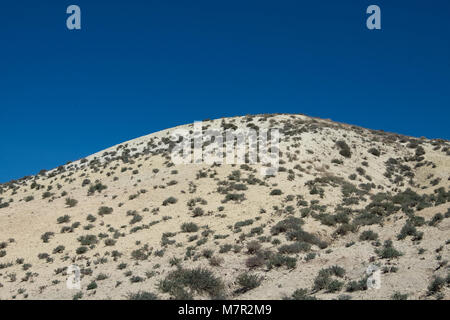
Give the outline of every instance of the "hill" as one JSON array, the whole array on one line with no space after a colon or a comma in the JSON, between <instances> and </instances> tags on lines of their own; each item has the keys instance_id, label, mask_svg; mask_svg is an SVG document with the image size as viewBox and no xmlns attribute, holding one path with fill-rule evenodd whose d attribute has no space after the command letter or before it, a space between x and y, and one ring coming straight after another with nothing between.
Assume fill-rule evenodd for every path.
<instances>
[{"instance_id":1,"label":"hill","mask_svg":"<svg viewBox=\"0 0 450 320\"><path fill-rule=\"evenodd\" d=\"M278 128L281 138L277 149L277 171L262 175L266 163L175 163L172 156L177 143L169 138L177 131L194 132L194 124L172 128L129 141L51 170L0 185L0 299L128 299L147 298L170 299L283 299L449 299L450 218L450 142L445 140L408 137L300 115L275 114L239 117L202 121L202 131L251 130L259 132ZM68 289L66 281L69 275L75 275L80 271L81 285L79 289ZM375 278L375 290L367 280ZM211 143L202 142L204 150Z\"/></svg>"}]
</instances>

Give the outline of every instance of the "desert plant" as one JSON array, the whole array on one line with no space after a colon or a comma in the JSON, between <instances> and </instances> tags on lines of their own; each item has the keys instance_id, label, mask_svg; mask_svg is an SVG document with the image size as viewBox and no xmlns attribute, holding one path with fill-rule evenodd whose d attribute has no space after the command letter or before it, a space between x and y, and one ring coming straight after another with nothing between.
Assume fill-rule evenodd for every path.
<instances>
[{"instance_id":1,"label":"desert plant","mask_svg":"<svg viewBox=\"0 0 450 320\"><path fill-rule=\"evenodd\" d=\"M379 235L371 230L367 230L362 232L359 238L362 241L373 240L377 240Z\"/></svg>"},{"instance_id":2,"label":"desert plant","mask_svg":"<svg viewBox=\"0 0 450 320\"><path fill-rule=\"evenodd\" d=\"M113 212L113 208L104 206L103 206L98 209L98 214L101 216L108 215L112 213Z\"/></svg>"},{"instance_id":3,"label":"desert plant","mask_svg":"<svg viewBox=\"0 0 450 320\"><path fill-rule=\"evenodd\" d=\"M186 293L186 288L190 289L193 292L200 294L207 294L212 298L222 297L224 294L224 284L220 279L214 276L212 272L206 269L199 268L195 269L186 269L180 268L169 273L168 276L159 283L159 287L162 292L168 293L177 298L182 293Z\"/></svg>"},{"instance_id":4,"label":"desert plant","mask_svg":"<svg viewBox=\"0 0 450 320\"><path fill-rule=\"evenodd\" d=\"M126 297L127 297L128 300L158 300L158 296L157 295L147 291L139 291L136 293L128 293Z\"/></svg>"},{"instance_id":5,"label":"desert plant","mask_svg":"<svg viewBox=\"0 0 450 320\"><path fill-rule=\"evenodd\" d=\"M173 197L168 197L170 198L165 199L162 204L164 206L166 206L170 204L175 204L177 201L177 199Z\"/></svg>"},{"instance_id":6,"label":"desert plant","mask_svg":"<svg viewBox=\"0 0 450 320\"><path fill-rule=\"evenodd\" d=\"M58 224L67 223L70 221L70 217L69 215L65 215L57 218L57 222Z\"/></svg>"},{"instance_id":7,"label":"desert plant","mask_svg":"<svg viewBox=\"0 0 450 320\"><path fill-rule=\"evenodd\" d=\"M183 232L189 233L193 232L197 232L199 229L198 225L192 222L188 223L183 223L181 226L182 233Z\"/></svg>"},{"instance_id":8,"label":"desert plant","mask_svg":"<svg viewBox=\"0 0 450 320\"><path fill-rule=\"evenodd\" d=\"M241 273L237 278L237 283L238 283L240 287L239 289L234 292L236 293L244 293L259 286L261 283L263 278L253 274L245 273Z\"/></svg>"},{"instance_id":9,"label":"desert plant","mask_svg":"<svg viewBox=\"0 0 450 320\"><path fill-rule=\"evenodd\" d=\"M78 201L76 199L70 198L66 198L65 201L66 206L71 207L69 208L74 207L77 205Z\"/></svg>"}]
</instances>

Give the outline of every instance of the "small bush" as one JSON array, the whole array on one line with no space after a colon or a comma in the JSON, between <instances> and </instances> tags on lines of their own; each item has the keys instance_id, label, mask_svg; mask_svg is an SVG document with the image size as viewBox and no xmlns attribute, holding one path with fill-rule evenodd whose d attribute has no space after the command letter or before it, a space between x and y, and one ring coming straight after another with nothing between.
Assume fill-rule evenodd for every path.
<instances>
[{"instance_id":1,"label":"small bush","mask_svg":"<svg viewBox=\"0 0 450 320\"><path fill-rule=\"evenodd\" d=\"M48 243L48 242L53 235L54 237L54 233L52 232L48 232L44 233L41 237L41 239L42 239L44 243Z\"/></svg>"},{"instance_id":2,"label":"small bush","mask_svg":"<svg viewBox=\"0 0 450 320\"><path fill-rule=\"evenodd\" d=\"M380 151L378 149L374 148L370 148L368 151L368 153L372 154L373 155L378 157L379 155L380 157Z\"/></svg>"},{"instance_id":3,"label":"small bush","mask_svg":"<svg viewBox=\"0 0 450 320\"><path fill-rule=\"evenodd\" d=\"M81 236L77 239L81 244L81 245L85 246L89 246L97 243L98 242L97 237L98 236L92 235L84 235L86 236Z\"/></svg>"},{"instance_id":4,"label":"small bush","mask_svg":"<svg viewBox=\"0 0 450 320\"><path fill-rule=\"evenodd\" d=\"M193 211L193 217L203 216L204 212L202 208L198 207L196 207Z\"/></svg>"},{"instance_id":5,"label":"small bush","mask_svg":"<svg viewBox=\"0 0 450 320\"><path fill-rule=\"evenodd\" d=\"M341 140L339 141L337 141L336 144L340 149L339 154L347 158L351 158L351 152L350 148L345 141Z\"/></svg>"},{"instance_id":6,"label":"small bush","mask_svg":"<svg viewBox=\"0 0 450 320\"><path fill-rule=\"evenodd\" d=\"M113 208L109 207L103 206L98 209L98 215L102 216L111 214L113 212Z\"/></svg>"},{"instance_id":7,"label":"small bush","mask_svg":"<svg viewBox=\"0 0 450 320\"><path fill-rule=\"evenodd\" d=\"M116 240L112 239L106 239L104 242L106 246L114 246L116 244Z\"/></svg>"},{"instance_id":8,"label":"small bush","mask_svg":"<svg viewBox=\"0 0 450 320\"><path fill-rule=\"evenodd\" d=\"M404 239L408 236L416 236L418 233L414 225L413 226L410 222L406 222L406 223L402 228L399 235L397 235L397 239L400 240Z\"/></svg>"},{"instance_id":9,"label":"small bush","mask_svg":"<svg viewBox=\"0 0 450 320\"><path fill-rule=\"evenodd\" d=\"M182 233L183 232L189 233L193 232L197 232L199 229L198 225L194 223L190 222L192 223L183 223L181 226Z\"/></svg>"},{"instance_id":10,"label":"small bush","mask_svg":"<svg viewBox=\"0 0 450 320\"><path fill-rule=\"evenodd\" d=\"M258 241L254 240L247 243L247 249L249 254L253 254L257 253L261 249L261 245Z\"/></svg>"},{"instance_id":11,"label":"small bush","mask_svg":"<svg viewBox=\"0 0 450 320\"><path fill-rule=\"evenodd\" d=\"M408 294L403 294L399 292L395 292L391 297L392 300L407 300L408 296Z\"/></svg>"},{"instance_id":12,"label":"small bush","mask_svg":"<svg viewBox=\"0 0 450 320\"><path fill-rule=\"evenodd\" d=\"M257 287L261 284L262 280L262 277L259 277L256 275L251 274L247 273L242 273L244 274L240 274L237 278L237 282L241 288L236 291L239 293L244 293Z\"/></svg>"},{"instance_id":13,"label":"small bush","mask_svg":"<svg viewBox=\"0 0 450 320\"><path fill-rule=\"evenodd\" d=\"M159 283L159 287L162 292L168 293L177 298L181 295L186 295L186 288L190 289L193 292L200 294L207 294L212 298L216 298L223 297L225 287L222 281L218 278L214 276L212 272L206 269L199 268L195 269L184 269L180 268L174 271L173 271L163 280Z\"/></svg>"},{"instance_id":14,"label":"small bush","mask_svg":"<svg viewBox=\"0 0 450 320\"><path fill-rule=\"evenodd\" d=\"M271 191L270 194L272 196L277 195L281 195L282 193L283 192L279 189L275 189Z\"/></svg>"},{"instance_id":15,"label":"small bush","mask_svg":"<svg viewBox=\"0 0 450 320\"><path fill-rule=\"evenodd\" d=\"M268 261L267 263L267 267L268 269L272 269L274 267L278 267L285 266L289 269L291 269L295 268L297 260L294 258L280 254L275 254L271 256L270 256Z\"/></svg>"},{"instance_id":16,"label":"small bush","mask_svg":"<svg viewBox=\"0 0 450 320\"><path fill-rule=\"evenodd\" d=\"M444 216L440 213L436 213L438 214L435 214L429 223L430 226L435 226L439 223L444 219Z\"/></svg>"},{"instance_id":17,"label":"small bush","mask_svg":"<svg viewBox=\"0 0 450 320\"><path fill-rule=\"evenodd\" d=\"M349 282L346 288L346 291L349 292L362 291L367 290L367 278L366 280L365 278L358 281L353 281Z\"/></svg>"},{"instance_id":18,"label":"small bush","mask_svg":"<svg viewBox=\"0 0 450 320\"><path fill-rule=\"evenodd\" d=\"M127 295L127 299L130 300L158 300L158 296L150 292L146 291L139 291L136 293L128 293Z\"/></svg>"},{"instance_id":19,"label":"small bush","mask_svg":"<svg viewBox=\"0 0 450 320\"><path fill-rule=\"evenodd\" d=\"M264 257L260 255L254 255L256 256L249 257L246 261L246 266L249 268L256 268L261 266L264 265L265 261Z\"/></svg>"},{"instance_id":20,"label":"small bush","mask_svg":"<svg viewBox=\"0 0 450 320\"><path fill-rule=\"evenodd\" d=\"M70 207L75 207L77 205L78 201L75 199L71 198L67 198L65 199L65 203L68 207L72 208Z\"/></svg>"},{"instance_id":21,"label":"small bush","mask_svg":"<svg viewBox=\"0 0 450 320\"><path fill-rule=\"evenodd\" d=\"M97 288L98 286L95 281L92 281L92 282L88 284L87 289L88 290L93 290Z\"/></svg>"},{"instance_id":22,"label":"small bush","mask_svg":"<svg viewBox=\"0 0 450 320\"><path fill-rule=\"evenodd\" d=\"M438 276L436 277L434 277L428 287L428 294L431 295L436 293L440 291L444 286L446 282L447 281L443 278Z\"/></svg>"},{"instance_id":23,"label":"small bush","mask_svg":"<svg viewBox=\"0 0 450 320\"><path fill-rule=\"evenodd\" d=\"M167 199L163 201L162 205L165 206L169 205L170 204L175 204L177 201L177 199L173 197L171 197L167 198Z\"/></svg>"},{"instance_id":24,"label":"small bush","mask_svg":"<svg viewBox=\"0 0 450 320\"><path fill-rule=\"evenodd\" d=\"M65 249L66 248L62 245L57 246L53 251L53 254L62 253Z\"/></svg>"},{"instance_id":25,"label":"small bush","mask_svg":"<svg viewBox=\"0 0 450 320\"><path fill-rule=\"evenodd\" d=\"M224 261L224 259L220 257L219 257L214 256L209 259L209 262L212 267L213 266L217 267L218 266L222 265L222 264Z\"/></svg>"},{"instance_id":26,"label":"small bush","mask_svg":"<svg viewBox=\"0 0 450 320\"><path fill-rule=\"evenodd\" d=\"M378 234L374 232L371 230L367 230L362 232L359 238L362 241L373 241L378 239Z\"/></svg>"},{"instance_id":27,"label":"small bush","mask_svg":"<svg viewBox=\"0 0 450 320\"><path fill-rule=\"evenodd\" d=\"M306 252L310 250L311 249L311 245L305 242L296 242L292 244L287 244L279 247L278 249L280 253L285 254L290 254L302 252Z\"/></svg>"},{"instance_id":28,"label":"small bush","mask_svg":"<svg viewBox=\"0 0 450 320\"><path fill-rule=\"evenodd\" d=\"M382 250L378 250L377 252L381 258L385 259L389 259L398 257L402 255L402 253L396 250L392 245L392 241L388 241L390 240L386 241Z\"/></svg>"},{"instance_id":29,"label":"small bush","mask_svg":"<svg viewBox=\"0 0 450 320\"><path fill-rule=\"evenodd\" d=\"M316 300L318 299L314 296L309 295L307 290L305 289L298 289L288 298L285 299L288 300Z\"/></svg>"},{"instance_id":30,"label":"small bush","mask_svg":"<svg viewBox=\"0 0 450 320\"><path fill-rule=\"evenodd\" d=\"M83 247L80 247L76 249L76 253L80 255L86 253L88 249L86 246L81 246Z\"/></svg>"},{"instance_id":31,"label":"small bush","mask_svg":"<svg viewBox=\"0 0 450 320\"><path fill-rule=\"evenodd\" d=\"M57 222L58 224L67 223L70 221L70 217L69 215L65 215L57 218Z\"/></svg>"}]
</instances>

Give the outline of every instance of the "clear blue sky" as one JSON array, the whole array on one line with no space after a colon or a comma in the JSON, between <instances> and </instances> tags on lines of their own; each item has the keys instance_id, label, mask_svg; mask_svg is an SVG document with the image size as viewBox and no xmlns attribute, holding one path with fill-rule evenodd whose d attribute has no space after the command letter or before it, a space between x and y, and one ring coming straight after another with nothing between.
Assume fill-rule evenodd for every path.
<instances>
[{"instance_id":1,"label":"clear blue sky","mask_svg":"<svg viewBox=\"0 0 450 320\"><path fill-rule=\"evenodd\" d=\"M22 177L78 159L118 143L162 129L207 118L262 113L301 113L366 127L416 136L450 139L450 2L446 0L426 1L403 0L343 1L277 1L249 0L135 1L131 0L103 1L86 0L56 1L21 1L3 0L0 6L0 135L0 182ZM80 5L82 13L82 31L69 31L66 27L66 7L71 4ZM371 3L381 6L382 30L370 31L365 27L366 9Z\"/></svg>"}]
</instances>

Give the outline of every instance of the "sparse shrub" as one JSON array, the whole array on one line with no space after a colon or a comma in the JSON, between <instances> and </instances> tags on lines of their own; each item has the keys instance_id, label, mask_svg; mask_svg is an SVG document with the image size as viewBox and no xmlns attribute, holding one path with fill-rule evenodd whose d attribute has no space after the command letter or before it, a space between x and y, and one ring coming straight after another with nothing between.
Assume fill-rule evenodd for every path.
<instances>
[{"instance_id":1,"label":"sparse shrub","mask_svg":"<svg viewBox=\"0 0 450 320\"><path fill-rule=\"evenodd\" d=\"M74 300L78 300L82 299L83 295L84 294L80 291L73 295L72 299Z\"/></svg>"},{"instance_id":2,"label":"sparse shrub","mask_svg":"<svg viewBox=\"0 0 450 320\"><path fill-rule=\"evenodd\" d=\"M284 298L287 300L316 300L318 299L314 296L309 295L307 290L305 289L297 289L290 297Z\"/></svg>"},{"instance_id":3,"label":"sparse shrub","mask_svg":"<svg viewBox=\"0 0 450 320\"><path fill-rule=\"evenodd\" d=\"M221 245L219 251L219 253L225 253L230 251L233 247L231 244L223 244L225 245Z\"/></svg>"},{"instance_id":4,"label":"sparse shrub","mask_svg":"<svg viewBox=\"0 0 450 320\"><path fill-rule=\"evenodd\" d=\"M42 199L46 199L51 197L53 194L51 192L47 191L43 193L42 198Z\"/></svg>"},{"instance_id":5,"label":"sparse shrub","mask_svg":"<svg viewBox=\"0 0 450 320\"><path fill-rule=\"evenodd\" d=\"M289 269L291 269L295 268L297 260L296 258L291 257L280 254L276 253L278 254L271 255L267 263L267 267L268 269L272 269L274 267L278 267L285 266Z\"/></svg>"},{"instance_id":6,"label":"sparse shrub","mask_svg":"<svg viewBox=\"0 0 450 320\"><path fill-rule=\"evenodd\" d=\"M79 236L77 240L84 246L88 246L93 245L98 243L98 241L97 236L93 235L86 235L82 236Z\"/></svg>"},{"instance_id":7,"label":"sparse shrub","mask_svg":"<svg viewBox=\"0 0 450 320\"><path fill-rule=\"evenodd\" d=\"M111 214L113 212L113 208L109 207L103 206L98 209L98 215L102 216Z\"/></svg>"},{"instance_id":8,"label":"sparse shrub","mask_svg":"<svg viewBox=\"0 0 450 320\"><path fill-rule=\"evenodd\" d=\"M393 247L392 242L393 241L387 240L384 245L383 249L377 251L377 252L381 258L385 259L389 259L398 257L402 255L402 253L398 251Z\"/></svg>"},{"instance_id":9,"label":"sparse shrub","mask_svg":"<svg viewBox=\"0 0 450 320\"><path fill-rule=\"evenodd\" d=\"M271 196L277 195L281 195L282 193L283 192L279 189L273 189L270 193Z\"/></svg>"},{"instance_id":10,"label":"sparse shrub","mask_svg":"<svg viewBox=\"0 0 450 320\"><path fill-rule=\"evenodd\" d=\"M109 276L103 273L101 273L97 275L96 279L97 281L101 281L106 279L110 277Z\"/></svg>"},{"instance_id":11,"label":"sparse shrub","mask_svg":"<svg viewBox=\"0 0 450 320\"><path fill-rule=\"evenodd\" d=\"M350 148L345 141L341 140L340 140L336 142L336 144L340 149L339 154L347 158L351 158L351 152Z\"/></svg>"},{"instance_id":12,"label":"sparse shrub","mask_svg":"<svg viewBox=\"0 0 450 320\"><path fill-rule=\"evenodd\" d=\"M276 225L271 228L271 233L272 235L276 235L289 231L296 231L301 229L301 225L305 222L302 219L293 217L290 217L286 219L278 222Z\"/></svg>"},{"instance_id":13,"label":"sparse shrub","mask_svg":"<svg viewBox=\"0 0 450 320\"><path fill-rule=\"evenodd\" d=\"M305 261L309 261L314 259L316 257L316 253L312 252L311 252L307 254L305 258Z\"/></svg>"},{"instance_id":14,"label":"sparse shrub","mask_svg":"<svg viewBox=\"0 0 450 320\"><path fill-rule=\"evenodd\" d=\"M407 300L408 296L408 294L403 294L399 292L395 292L391 297L392 300Z\"/></svg>"},{"instance_id":15,"label":"sparse shrub","mask_svg":"<svg viewBox=\"0 0 450 320\"><path fill-rule=\"evenodd\" d=\"M141 249L143 248L132 251L131 255L132 259L137 260L146 260L148 256L144 250L145 249ZM156 255L156 252L155 253Z\"/></svg>"},{"instance_id":16,"label":"sparse shrub","mask_svg":"<svg viewBox=\"0 0 450 320\"><path fill-rule=\"evenodd\" d=\"M431 295L432 295L440 291L444 286L446 282L447 281L443 278L438 276L436 277L434 277L428 287L428 294Z\"/></svg>"},{"instance_id":17,"label":"sparse shrub","mask_svg":"<svg viewBox=\"0 0 450 320\"><path fill-rule=\"evenodd\" d=\"M53 236L54 236L54 233L52 232L48 232L44 233L41 237L41 239L42 239L44 243L48 243L49 239Z\"/></svg>"},{"instance_id":18,"label":"sparse shrub","mask_svg":"<svg viewBox=\"0 0 450 320\"><path fill-rule=\"evenodd\" d=\"M265 261L264 257L261 255L250 256L246 261L246 266L249 268L256 268L261 266L264 265Z\"/></svg>"},{"instance_id":19,"label":"sparse shrub","mask_svg":"<svg viewBox=\"0 0 450 320\"><path fill-rule=\"evenodd\" d=\"M378 234L374 232L371 230L367 230L362 232L359 238L362 241L369 241L367 240L373 241L378 239Z\"/></svg>"},{"instance_id":20,"label":"sparse shrub","mask_svg":"<svg viewBox=\"0 0 450 320\"><path fill-rule=\"evenodd\" d=\"M235 230L236 229L246 226L250 225L254 223L254 220L252 219L246 219L248 220L240 221L236 222L234 226Z\"/></svg>"},{"instance_id":21,"label":"sparse shrub","mask_svg":"<svg viewBox=\"0 0 450 320\"><path fill-rule=\"evenodd\" d=\"M367 280L368 279L364 278L358 281L350 281L347 286L346 289L347 293L348 292L362 291L367 290Z\"/></svg>"},{"instance_id":22,"label":"sparse shrub","mask_svg":"<svg viewBox=\"0 0 450 320\"><path fill-rule=\"evenodd\" d=\"M159 283L159 287L162 292L168 293L177 298L187 295L186 288L190 289L193 292L200 294L207 294L212 298L216 298L223 297L224 293L224 284L220 279L214 276L212 272L206 269L199 268L195 269L184 269L180 268L169 273L168 276Z\"/></svg>"},{"instance_id":23,"label":"sparse shrub","mask_svg":"<svg viewBox=\"0 0 450 320\"><path fill-rule=\"evenodd\" d=\"M77 205L78 201L76 199L70 198L66 198L65 201L66 206L71 207L69 208L74 207Z\"/></svg>"},{"instance_id":24,"label":"sparse shrub","mask_svg":"<svg viewBox=\"0 0 450 320\"><path fill-rule=\"evenodd\" d=\"M258 241L254 240L247 243L247 249L249 254L253 254L257 253L261 249L261 245Z\"/></svg>"},{"instance_id":25,"label":"sparse shrub","mask_svg":"<svg viewBox=\"0 0 450 320\"><path fill-rule=\"evenodd\" d=\"M400 240L404 239L408 236L417 236L418 234L418 233L414 225L413 226L410 222L406 222L404 226L402 228L399 235L397 235L397 239Z\"/></svg>"},{"instance_id":26,"label":"sparse shrub","mask_svg":"<svg viewBox=\"0 0 450 320\"><path fill-rule=\"evenodd\" d=\"M53 251L53 254L62 253L65 249L66 248L62 245L57 246Z\"/></svg>"},{"instance_id":27,"label":"sparse shrub","mask_svg":"<svg viewBox=\"0 0 450 320\"><path fill-rule=\"evenodd\" d=\"M240 287L236 292L237 293L244 293L257 287L261 284L263 278L256 275L247 273L241 273L237 278L237 283L238 283Z\"/></svg>"},{"instance_id":28,"label":"sparse shrub","mask_svg":"<svg viewBox=\"0 0 450 320\"><path fill-rule=\"evenodd\" d=\"M336 292L341 291L342 287L343 287L344 283L338 280L332 280L327 286L327 292L333 293Z\"/></svg>"},{"instance_id":29,"label":"sparse shrub","mask_svg":"<svg viewBox=\"0 0 450 320\"><path fill-rule=\"evenodd\" d=\"M435 214L429 223L430 226L435 226L439 223L444 219L444 216L440 213L436 213L438 214Z\"/></svg>"},{"instance_id":30,"label":"sparse shrub","mask_svg":"<svg viewBox=\"0 0 450 320\"><path fill-rule=\"evenodd\" d=\"M193 232L197 232L199 229L198 225L192 222L188 223L183 223L181 226L181 228L182 232L186 232L188 233Z\"/></svg>"},{"instance_id":31,"label":"sparse shrub","mask_svg":"<svg viewBox=\"0 0 450 320\"><path fill-rule=\"evenodd\" d=\"M139 276L133 276L131 277L130 278L130 282L133 283L143 282L145 279Z\"/></svg>"},{"instance_id":32,"label":"sparse shrub","mask_svg":"<svg viewBox=\"0 0 450 320\"><path fill-rule=\"evenodd\" d=\"M378 149L374 148L370 148L368 151L368 153L372 154L373 155L378 157L379 155L380 157L380 151Z\"/></svg>"},{"instance_id":33,"label":"sparse shrub","mask_svg":"<svg viewBox=\"0 0 450 320\"><path fill-rule=\"evenodd\" d=\"M209 262L212 267L213 266L217 266L215 267L222 265L222 264L224 261L224 259L220 257L214 256L209 259Z\"/></svg>"},{"instance_id":34,"label":"sparse shrub","mask_svg":"<svg viewBox=\"0 0 450 320\"><path fill-rule=\"evenodd\" d=\"M198 207L196 207L193 211L193 217L203 216L204 212L202 208Z\"/></svg>"},{"instance_id":35,"label":"sparse shrub","mask_svg":"<svg viewBox=\"0 0 450 320\"><path fill-rule=\"evenodd\" d=\"M165 206L169 205L170 204L175 204L177 201L177 199L173 197L171 197L167 198L167 199L163 201L162 205Z\"/></svg>"},{"instance_id":36,"label":"sparse shrub","mask_svg":"<svg viewBox=\"0 0 450 320\"><path fill-rule=\"evenodd\" d=\"M112 239L106 239L104 242L106 246L114 246L116 244L116 240Z\"/></svg>"},{"instance_id":37,"label":"sparse shrub","mask_svg":"<svg viewBox=\"0 0 450 320\"><path fill-rule=\"evenodd\" d=\"M147 291L139 291L136 293L128 293L127 295L127 299L130 300L158 300L158 296L157 295Z\"/></svg>"},{"instance_id":38,"label":"sparse shrub","mask_svg":"<svg viewBox=\"0 0 450 320\"><path fill-rule=\"evenodd\" d=\"M69 215L65 215L57 218L57 222L58 224L67 223L70 221L70 217Z\"/></svg>"},{"instance_id":39,"label":"sparse shrub","mask_svg":"<svg viewBox=\"0 0 450 320\"><path fill-rule=\"evenodd\" d=\"M311 249L311 245L305 242L299 242L300 241L291 244L287 244L279 247L278 249L280 253L285 254L290 254L302 252L306 252L310 250Z\"/></svg>"},{"instance_id":40,"label":"sparse shrub","mask_svg":"<svg viewBox=\"0 0 450 320\"><path fill-rule=\"evenodd\" d=\"M95 281L93 281L89 283L87 287L87 290L93 290L97 288L98 286Z\"/></svg>"},{"instance_id":41,"label":"sparse shrub","mask_svg":"<svg viewBox=\"0 0 450 320\"><path fill-rule=\"evenodd\" d=\"M227 193L224 200L221 201L224 203L231 201L240 202L245 200L245 195L242 193Z\"/></svg>"},{"instance_id":42,"label":"sparse shrub","mask_svg":"<svg viewBox=\"0 0 450 320\"><path fill-rule=\"evenodd\" d=\"M80 254L79 255L86 253L88 249L86 246L82 246L76 249L76 254Z\"/></svg>"},{"instance_id":43,"label":"sparse shrub","mask_svg":"<svg viewBox=\"0 0 450 320\"><path fill-rule=\"evenodd\" d=\"M92 195L96 192L101 193L103 190L107 189L107 186L102 184L103 183L96 183L95 185L91 185L88 190L88 196Z\"/></svg>"},{"instance_id":44,"label":"sparse shrub","mask_svg":"<svg viewBox=\"0 0 450 320\"><path fill-rule=\"evenodd\" d=\"M339 291L343 288L343 283L337 280L334 280L330 277L334 276L342 278L345 274L345 270L339 266L335 265L325 269L321 269L318 274L314 281L313 290L318 291L326 288L328 292L334 292Z\"/></svg>"}]
</instances>

